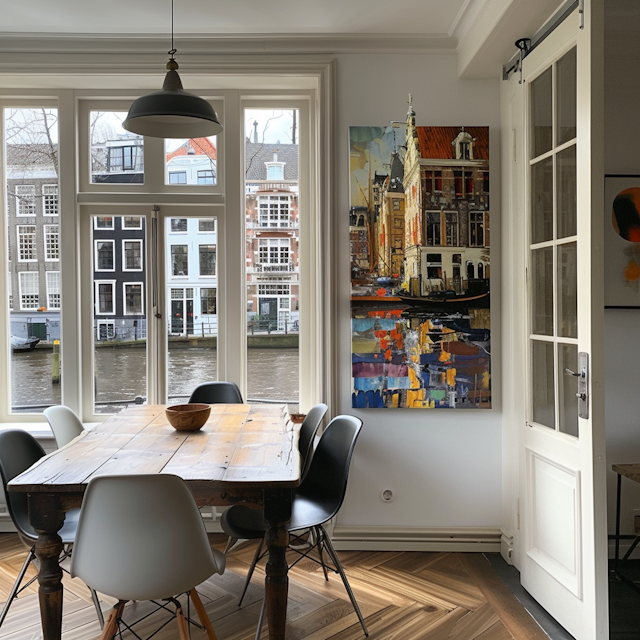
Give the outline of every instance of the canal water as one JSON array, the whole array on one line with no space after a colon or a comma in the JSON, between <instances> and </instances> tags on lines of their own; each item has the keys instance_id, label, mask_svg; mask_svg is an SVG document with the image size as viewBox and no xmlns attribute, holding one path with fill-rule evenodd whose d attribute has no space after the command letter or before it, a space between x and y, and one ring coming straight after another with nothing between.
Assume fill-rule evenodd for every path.
<instances>
[{"instance_id":1,"label":"canal water","mask_svg":"<svg viewBox=\"0 0 640 640\"><path fill-rule=\"evenodd\" d=\"M101 413L111 413L116 412L137 396L146 397L146 348L100 348L95 351L95 362L96 412ZM247 349L248 401L261 401L270 400L297 404L299 384L299 349L252 349ZM11 402L14 411L25 412L40 412L47 406L61 403L61 385L51 383L51 350L37 350L13 354L11 362L12 397ZM203 382L217 380L217 354L215 349L191 347L186 349L170 349L168 363L168 388L169 402L185 402L195 386Z\"/></svg>"}]
</instances>

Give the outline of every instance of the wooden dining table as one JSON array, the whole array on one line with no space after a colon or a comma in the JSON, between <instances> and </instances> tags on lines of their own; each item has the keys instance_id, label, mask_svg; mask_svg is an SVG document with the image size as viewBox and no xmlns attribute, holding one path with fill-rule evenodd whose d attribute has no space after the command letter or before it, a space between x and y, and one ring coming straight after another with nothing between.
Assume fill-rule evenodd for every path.
<instances>
[{"instance_id":1,"label":"wooden dining table","mask_svg":"<svg viewBox=\"0 0 640 640\"><path fill-rule=\"evenodd\" d=\"M63 594L62 573L59 562L62 545L58 532L62 527L66 511L81 506L83 495L89 481L96 476L157 473L169 473L181 477L191 490L199 506L244 504L263 509L269 526L266 536L268 555L265 584L267 613L270 639L284 640L288 587L286 554L288 535L284 527L291 515L291 490L300 483L300 458L297 445L299 426L291 422L286 405L214 404L207 422L201 430L191 432L177 431L168 423L163 405L137 405L111 416L97 427L86 431L66 446L46 456L9 483L9 490L27 492L30 522L38 534L35 551L39 562L39 598L44 640L61 640Z\"/></svg>"}]
</instances>

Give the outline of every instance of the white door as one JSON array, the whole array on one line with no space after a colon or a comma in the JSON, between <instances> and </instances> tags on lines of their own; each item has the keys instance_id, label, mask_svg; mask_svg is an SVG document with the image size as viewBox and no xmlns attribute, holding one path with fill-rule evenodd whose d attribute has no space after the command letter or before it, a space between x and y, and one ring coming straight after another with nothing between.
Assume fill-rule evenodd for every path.
<instances>
[{"instance_id":1,"label":"white door","mask_svg":"<svg viewBox=\"0 0 640 640\"><path fill-rule=\"evenodd\" d=\"M503 93L503 106L509 105L514 142L511 175L511 213L522 221L509 223L512 237L520 239L521 253L514 251L508 259L518 261L524 266L521 283L524 289L522 333L514 337L522 355L520 370L524 384L507 383L525 402L511 414L519 416L519 533L516 557L522 584L544 608L578 640L608 638L604 418L602 382L603 369L602 220L602 79L599 71L602 60L602 2L586 0L582 25L577 9L525 58L521 85L518 72L509 81L509 87Z\"/></svg>"}]
</instances>

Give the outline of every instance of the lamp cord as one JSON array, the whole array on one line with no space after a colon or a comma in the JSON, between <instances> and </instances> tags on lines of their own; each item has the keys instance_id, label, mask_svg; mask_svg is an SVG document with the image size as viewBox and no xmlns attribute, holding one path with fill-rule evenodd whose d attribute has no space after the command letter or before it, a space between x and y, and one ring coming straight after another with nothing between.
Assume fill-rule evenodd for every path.
<instances>
[{"instance_id":1,"label":"lamp cord","mask_svg":"<svg viewBox=\"0 0 640 640\"><path fill-rule=\"evenodd\" d=\"M172 60L176 52L177 51L174 46L174 0L171 0L171 49L168 53L171 57Z\"/></svg>"}]
</instances>

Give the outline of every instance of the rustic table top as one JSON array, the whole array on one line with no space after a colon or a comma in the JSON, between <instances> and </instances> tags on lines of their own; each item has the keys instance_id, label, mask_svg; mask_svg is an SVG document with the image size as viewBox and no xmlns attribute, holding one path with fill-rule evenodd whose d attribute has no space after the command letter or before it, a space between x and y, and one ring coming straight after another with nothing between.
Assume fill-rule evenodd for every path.
<instances>
[{"instance_id":1,"label":"rustic table top","mask_svg":"<svg viewBox=\"0 0 640 640\"><path fill-rule=\"evenodd\" d=\"M640 463L634 463L630 464L616 464L612 465L612 470L617 473L634 481L640 483Z\"/></svg>"},{"instance_id":2,"label":"rustic table top","mask_svg":"<svg viewBox=\"0 0 640 640\"><path fill-rule=\"evenodd\" d=\"M199 504L230 504L240 495L247 502L262 502L261 493L264 488L283 489L298 486L300 478L300 458L297 447L299 426L292 423L285 405L213 404L209 419L202 429L194 432L175 431L167 420L164 405L146 405L134 406L108 418L105 422L91 430L86 431L66 446L44 457L35 465L11 481L9 487L14 491L53 493L83 493L88 482L95 476L152 473L172 473L184 479L197 497L209 496Z\"/></svg>"}]
</instances>

